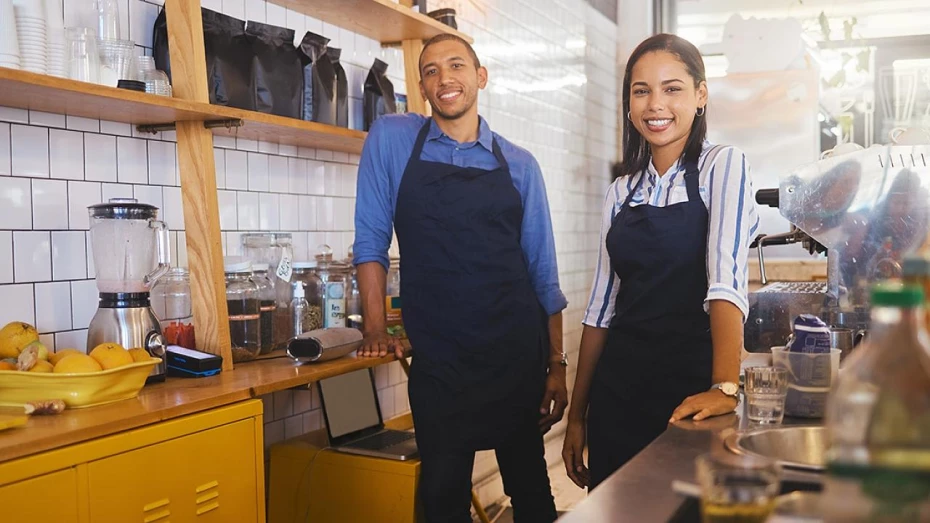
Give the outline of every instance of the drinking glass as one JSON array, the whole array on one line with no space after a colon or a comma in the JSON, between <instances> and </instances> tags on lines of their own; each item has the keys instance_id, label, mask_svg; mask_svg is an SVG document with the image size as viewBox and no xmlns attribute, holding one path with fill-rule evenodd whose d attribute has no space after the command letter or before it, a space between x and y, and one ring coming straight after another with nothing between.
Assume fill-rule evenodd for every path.
<instances>
[{"instance_id":1,"label":"drinking glass","mask_svg":"<svg viewBox=\"0 0 930 523\"><path fill-rule=\"evenodd\" d=\"M121 40L119 18L119 5L118 0L96 0L95 6L95 10L97 18L97 27L98 37L102 40Z\"/></svg>"},{"instance_id":2,"label":"drinking glass","mask_svg":"<svg viewBox=\"0 0 930 523\"><path fill-rule=\"evenodd\" d=\"M744 370L745 381L744 386L747 403L747 414L750 422L765 424L776 424L781 423L783 419L788 383L788 376L787 369L774 367L749 367Z\"/></svg>"},{"instance_id":3,"label":"drinking glass","mask_svg":"<svg viewBox=\"0 0 930 523\"><path fill-rule=\"evenodd\" d=\"M743 523L764 523L772 511L776 497L780 488L780 472L774 461L761 457L735 455L724 451L700 455L696 461L698 481L701 487L701 511L703 523L728 523L736 521Z\"/></svg>"},{"instance_id":4,"label":"drinking glass","mask_svg":"<svg viewBox=\"0 0 930 523\"><path fill-rule=\"evenodd\" d=\"M68 48L68 65L69 77L76 80L95 83L98 81L99 69L99 58L97 46L96 32L92 29L80 27L66 29Z\"/></svg>"}]
</instances>

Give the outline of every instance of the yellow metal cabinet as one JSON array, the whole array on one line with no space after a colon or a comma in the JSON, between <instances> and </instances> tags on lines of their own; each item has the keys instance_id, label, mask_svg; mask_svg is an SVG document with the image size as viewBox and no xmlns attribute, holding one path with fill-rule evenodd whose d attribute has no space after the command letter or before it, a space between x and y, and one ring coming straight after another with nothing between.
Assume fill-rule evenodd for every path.
<instances>
[{"instance_id":1,"label":"yellow metal cabinet","mask_svg":"<svg viewBox=\"0 0 930 523\"><path fill-rule=\"evenodd\" d=\"M7 523L30 523L44 521L59 523L79 523L77 479L75 469L71 468L11 484L0 488L0 521Z\"/></svg>"},{"instance_id":2,"label":"yellow metal cabinet","mask_svg":"<svg viewBox=\"0 0 930 523\"><path fill-rule=\"evenodd\" d=\"M14 460L0 463L0 523L265 523L261 401L248 400Z\"/></svg>"},{"instance_id":3,"label":"yellow metal cabinet","mask_svg":"<svg viewBox=\"0 0 930 523\"><path fill-rule=\"evenodd\" d=\"M269 490L269 523L411 523L425 520L418 516L416 493L420 464L419 460L399 461L352 455L326 449L318 455L320 443L313 433L272 445Z\"/></svg>"},{"instance_id":4,"label":"yellow metal cabinet","mask_svg":"<svg viewBox=\"0 0 930 523\"><path fill-rule=\"evenodd\" d=\"M254 439L254 428L250 420L234 423L89 463L89 484L91 521L169 521L177 523L202 522L257 521Z\"/></svg>"}]
</instances>

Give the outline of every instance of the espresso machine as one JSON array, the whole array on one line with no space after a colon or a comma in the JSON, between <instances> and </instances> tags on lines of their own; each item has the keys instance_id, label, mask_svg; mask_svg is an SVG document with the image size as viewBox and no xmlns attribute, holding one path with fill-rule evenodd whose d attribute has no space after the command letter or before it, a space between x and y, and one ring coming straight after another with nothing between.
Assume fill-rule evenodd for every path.
<instances>
[{"instance_id":1,"label":"espresso machine","mask_svg":"<svg viewBox=\"0 0 930 523\"><path fill-rule=\"evenodd\" d=\"M761 189L756 194L757 203L774 207L792 224L790 232L773 235L760 235L753 243L759 257L762 288L749 294L750 308L744 330L745 347L750 352L768 352L771 347L784 345L791 332L791 323L798 314L809 313L817 315L832 327L853 330L860 336L869 329L869 288L874 282L900 276L903 257L925 245L930 226L930 145L894 145L880 145L823 159L799 168L780 178L778 189ZM825 252L827 257L827 282L766 282L763 250L765 246L795 244L813 255Z\"/></svg>"},{"instance_id":2,"label":"espresso machine","mask_svg":"<svg viewBox=\"0 0 930 523\"><path fill-rule=\"evenodd\" d=\"M113 199L88 207L90 219L90 237L99 294L99 306L89 325L87 346L89 350L102 343L115 342L126 348L145 348L151 356L163 359L152 371L147 382L164 381L166 368L165 357L166 341L162 334L158 319L153 312L150 303L150 287L170 269L168 229L165 223L157 220L158 208L132 199Z\"/></svg>"}]
</instances>

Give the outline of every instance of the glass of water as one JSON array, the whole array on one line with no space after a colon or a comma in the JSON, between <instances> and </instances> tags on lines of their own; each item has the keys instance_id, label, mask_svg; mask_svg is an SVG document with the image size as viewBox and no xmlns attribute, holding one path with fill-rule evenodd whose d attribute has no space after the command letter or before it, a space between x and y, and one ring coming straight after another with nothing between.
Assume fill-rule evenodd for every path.
<instances>
[{"instance_id":1,"label":"glass of water","mask_svg":"<svg viewBox=\"0 0 930 523\"><path fill-rule=\"evenodd\" d=\"M765 424L777 424L782 422L784 414L784 409L787 392L788 380L787 369L772 367L749 367L744 370L744 389L747 400L747 412L750 422Z\"/></svg>"}]
</instances>

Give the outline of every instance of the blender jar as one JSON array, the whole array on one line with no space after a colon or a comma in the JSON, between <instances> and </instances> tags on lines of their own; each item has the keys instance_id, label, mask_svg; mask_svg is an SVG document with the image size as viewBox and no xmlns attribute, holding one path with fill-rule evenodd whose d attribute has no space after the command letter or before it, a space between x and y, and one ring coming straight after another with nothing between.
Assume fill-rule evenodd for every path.
<instances>
[{"instance_id":1,"label":"blender jar","mask_svg":"<svg viewBox=\"0 0 930 523\"><path fill-rule=\"evenodd\" d=\"M274 315L273 343L275 349L284 348L290 338L291 326L291 320L288 309L292 297L290 284L292 273L292 262L293 258L292 237L291 233L250 233L242 235L241 242L244 257L254 263L263 263L269 266L268 275L274 286L276 295L276 307Z\"/></svg>"},{"instance_id":2,"label":"blender jar","mask_svg":"<svg viewBox=\"0 0 930 523\"><path fill-rule=\"evenodd\" d=\"M153 310L158 318L163 333L168 343L191 349L196 349L192 308L190 280L188 269L184 268L172 268L165 276L159 279L153 287L151 293L151 303Z\"/></svg>"},{"instance_id":3,"label":"blender jar","mask_svg":"<svg viewBox=\"0 0 930 523\"><path fill-rule=\"evenodd\" d=\"M165 223L156 219L159 208L151 205L138 203L136 199L116 199L88 207L90 222L90 234L98 291L102 293L133 293L148 292L156 280L168 272L170 265L168 229Z\"/></svg>"}]
</instances>

